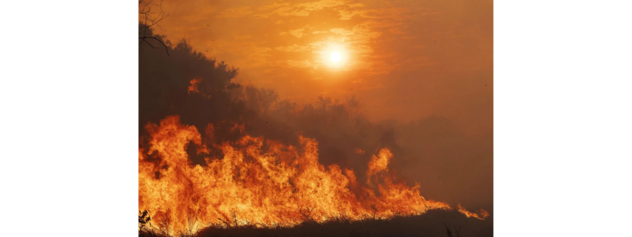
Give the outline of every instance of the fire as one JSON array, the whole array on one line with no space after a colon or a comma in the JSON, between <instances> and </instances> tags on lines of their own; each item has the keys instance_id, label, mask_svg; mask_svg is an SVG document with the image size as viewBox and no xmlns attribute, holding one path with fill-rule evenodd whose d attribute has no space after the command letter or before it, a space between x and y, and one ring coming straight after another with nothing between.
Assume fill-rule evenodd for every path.
<instances>
[{"instance_id":1,"label":"fire","mask_svg":"<svg viewBox=\"0 0 632 237\"><path fill-rule=\"evenodd\" d=\"M188 94L196 93L200 93L198 88L200 83L202 80L202 78L195 78L191 80L190 79L190 84L188 88Z\"/></svg>"},{"instance_id":2,"label":"fire","mask_svg":"<svg viewBox=\"0 0 632 237\"><path fill-rule=\"evenodd\" d=\"M473 213L468 211L459 204L458 207L458 211L468 217L472 217L480 220L484 220L485 218L489 216L489 213L486 211L482 209L478 212L480 212L479 214Z\"/></svg>"},{"instance_id":3,"label":"fire","mask_svg":"<svg viewBox=\"0 0 632 237\"><path fill-rule=\"evenodd\" d=\"M292 226L307 220L322 222L335 217L344 216L356 220L367 218L387 218L397 214L405 215L420 214L432 209L451 209L446 203L428 200L421 196L418 185L411 187L402 182L398 182L389 172L388 166L394 155L387 149L381 149L369 162L366 185L357 181L354 170L342 169L336 164L325 168L318 160L318 145L315 140L299 136L300 147L289 146L259 137L244 136L237 142L206 146L196 127L181 124L178 116L168 116L158 124L148 124L146 128L150 135L148 150L139 149L139 210L149 210L152 228L161 228L171 234L195 232L209 225L236 225L255 224L259 226ZM210 154L209 149L221 150L223 158L205 158L207 166L192 165L185 149L190 142L196 145L198 154ZM486 211L480 215L468 212L459 205L459 210L467 216L484 219L487 215ZM210 124L205 128L206 136L213 136L214 126Z\"/></svg>"}]
</instances>

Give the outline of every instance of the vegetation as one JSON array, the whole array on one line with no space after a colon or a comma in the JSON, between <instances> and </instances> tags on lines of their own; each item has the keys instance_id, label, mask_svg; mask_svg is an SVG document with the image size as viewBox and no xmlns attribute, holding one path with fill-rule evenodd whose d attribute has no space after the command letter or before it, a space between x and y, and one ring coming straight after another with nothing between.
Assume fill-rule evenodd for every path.
<instances>
[{"instance_id":1,"label":"vegetation","mask_svg":"<svg viewBox=\"0 0 632 237\"><path fill-rule=\"evenodd\" d=\"M479 153L475 148L479 146L464 138L460 132L447 118L431 117L405 123L396 121L371 122L362 114L362 101L355 96L342 101L326 97L319 97L315 102L303 105L281 99L275 90L240 85L232 80L238 75L238 69L197 52L184 40L174 44L165 37L154 33L152 28L164 17L163 13L151 15L150 7L159 8L150 1L144 1L148 7L142 8L139 21L139 136L141 148L147 148L145 124L158 122L169 115L179 115L184 124L193 125L201 132L211 130L214 136L204 136L202 142L210 148L227 141L233 141L245 134L260 136L287 144L298 146L298 133L319 141L319 161L326 165L335 164L355 170L366 170L366 162L376 148L389 148L395 155L394 166L420 182L423 190L427 190L444 185L441 176L450 183L462 183L477 174L475 170L453 167L480 167L472 158ZM308 221L293 227L262 227L255 224L245 225L236 225L231 221L224 221L201 230L196 233L177 233L178 236L411 236L472 236L493 236L493 221L490 217L484 221L466 217L456 211L441 211L435 210L419 216L397 216L386 220L371 218L360 221L353 221L343 216L324 223ZM139 236L165 236L169 229L168 221L158 223L150 218L146 212L139 212ZM206 165L205 158L215 159L222 156L212 149L210 155L201 157L195 149L189 149L188 156L193 164ZM407 172L406 167L414 167L422 161L438 168L424 172ZM364 174L358 173L358 180L365 180ZM309 207L305 211L305 219L309 219ZM423 182L434 182L430 186ZM439 197L434 199L445 201Z\"/></svg>"}]
</instances>

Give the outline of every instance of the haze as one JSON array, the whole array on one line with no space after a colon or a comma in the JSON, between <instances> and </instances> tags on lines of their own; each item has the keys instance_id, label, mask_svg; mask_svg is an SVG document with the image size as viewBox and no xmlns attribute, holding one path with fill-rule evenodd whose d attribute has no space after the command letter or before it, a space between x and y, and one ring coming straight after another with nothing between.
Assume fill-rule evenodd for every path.
<instances>
[{"instance_id":1,"label":"haze","mask_svg":"<svg viewBox=\"0 0 632 237\"><path fill-rule=\"evenodd\" d=\"M355 95L362 102L361 112L374 122L394 119L400 122L419 121L421 129L428 136L417 140L414 132L397 131L398 144L406 144L418 159L405 161L404 175L421 184L424 196L441 200L488 207L492 202L493 78L493 2L456 0L356 1L331 0L313 1L201 1L163 0L161 8L168 16L154 30L174 42L184 38L195 50L239 69L239 73L233 81L245 85L274 89L281 98L303 104L314 103L320 95L342 100ZM332 52L338 52L339 62L331 61ZM446 164L459 164L449 168ZM318 141L323 145L329 141Z\"/></svg>"}]
</instances>

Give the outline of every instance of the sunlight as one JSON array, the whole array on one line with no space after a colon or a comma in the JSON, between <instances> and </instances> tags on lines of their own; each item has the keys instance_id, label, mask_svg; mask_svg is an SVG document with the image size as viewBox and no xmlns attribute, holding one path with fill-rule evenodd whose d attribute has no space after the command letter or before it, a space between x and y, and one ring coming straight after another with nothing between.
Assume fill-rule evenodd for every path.
<instances>
[{"instance_id":1,"label":"sunlight","mask_svg":"<svg viewBox=\"0 0 632 237\"><path fill-rule=\"evenodd\" d=\"M333 52L330 54L330 58L332 62L339 62L341 59L341 54L338 52Z\"/></svg>"},{"instance_id":2,"label":"sunlight","mask_svg":"<svg viewBox=\"0 0 632 237\"><path fill-rule=\"evenodd\" d=\"M340 68L346 64L349 58L348 53L342 45L330 43L324 47L323 51L321 51L322 59L325 64L331 68Z\"/></svg>"}]
</instances>

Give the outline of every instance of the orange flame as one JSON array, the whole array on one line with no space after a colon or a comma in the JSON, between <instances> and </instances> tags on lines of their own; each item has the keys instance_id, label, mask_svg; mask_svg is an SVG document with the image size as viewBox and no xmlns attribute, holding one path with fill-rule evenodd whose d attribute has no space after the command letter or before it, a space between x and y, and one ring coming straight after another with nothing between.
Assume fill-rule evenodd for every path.
<instances>
[{"instance_id":1,"label":"orange flame","mask_svg":"<svg viewBox=\"0 0 632 237\"><path fill-rule=\"evenodd\" d=\"M190 142L198 145L198 153L209 154L208 149L202 142L202 137L195 127L181 124L178 116L168 116L158 124L148 124L146 128L150 135L148 152L139 148L139 210L149 210L153 228L161 228L171 235L187 231L195 232L209 225L233 225L255 224L261 226L292 226L307 220L322 222L334 217L345 216L355 220L366 218L387 218L397 214L407 215L420 214L432 209L450 209L449 204L425 199L419 193L419 185L412 187L394 180L387 167L394 155L387 149L382 149L369 162L366 185L358 184L354 170L342 170L337 164L326 167L319 163L317 141L299 136L300 147L286 146L275 141L265 140L261 137L244 136L239 141L214 147L223 151L223 158L206 158L206 167L191 164L185 148ZM467 216L484 219L488 214L483 210L480 216L466 211L459 204L459 210ZM209 124L206 129L207 136L212 136L214 126Z\"/></svg>"},{"instance_id":2,"label":"orange flame","mask_svg":"<svg viewBox=\"0 0 632 237\"><path fill-rule=\"evenodd\" d=\"M188 94L195 93L200 93L198 88L200 83L202 80L202 78L195 78L190 81L190 84L188 88Z\"/></svg>"},{"instance_id":3,"label":"orange flame","mask_svg":"<svg viewBox=\"0 0 632 237\"><path fill-rule=\"evenodd\" d=\"M479 210L479 214L473 213L468 211L459 204L458 205L458 211L468 217L472 217L481 220L483 220L489 216L489 213L483 209L481 209Z\"/></svg>"},{"instance_id":4,"label":"orange flame","mask_svg":"<svg viewBox=\"0 0 632 237\"><path fill-rule=\"evenodd\" d=\"M355 149L354 153L359 154L365 154L365 151L359 148L355 148Z\"/></svg>"}]
</instances>

